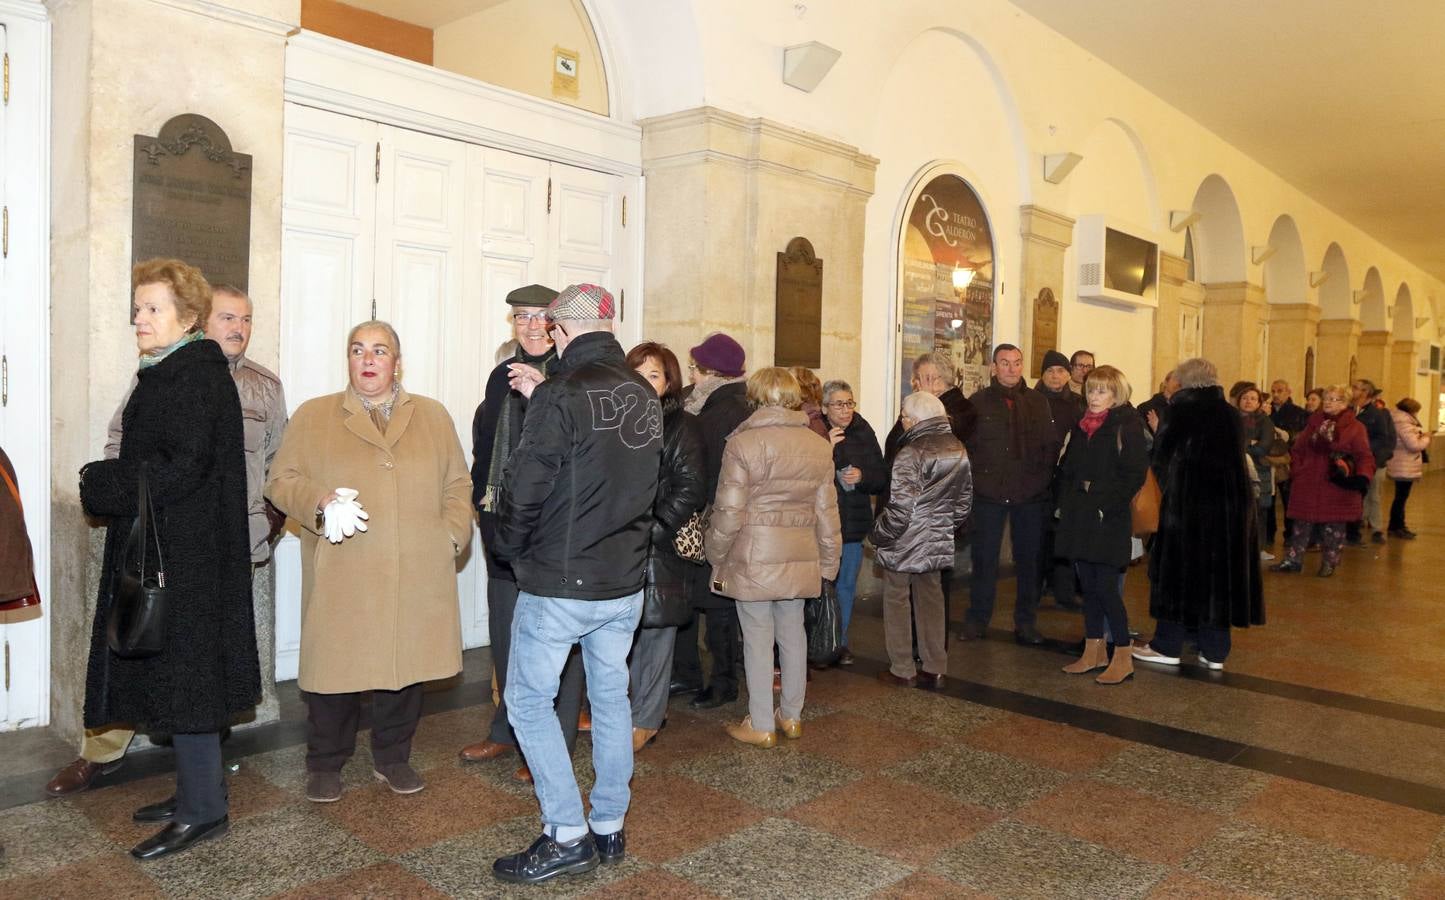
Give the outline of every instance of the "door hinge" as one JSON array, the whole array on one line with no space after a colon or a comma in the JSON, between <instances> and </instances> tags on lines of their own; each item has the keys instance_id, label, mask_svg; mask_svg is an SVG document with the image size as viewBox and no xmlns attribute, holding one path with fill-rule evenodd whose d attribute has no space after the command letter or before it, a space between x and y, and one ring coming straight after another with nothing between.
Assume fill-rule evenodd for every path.
<instances>
[{"instance_id":1,"label":"door hinge","mask_svg":"<svg viewBox=\"0 0 1445 900\"><path fill-rule=\"evenodd\" d=\"M625 303L626 297L625 288L622 288L619 293L619 320L625 320Z\"/></svg>"},{"instance_id":2,"label":"door hinge","mask_svg":"<svg viewBox=\"0 0 1445 900\"><path fill-rule=\"evenodd\" d=\"M4 355L0 355L0 407L8 406L8 356Z\"/></svg>"},{"instance_id":3,"label":"door hinge","mask_svg":"<svg viewBox=\"0 0 1445 900\"><path fill-rule=\"evenodd\" d=\"M375 146L374 169L374 183L379 183L381 171L381 151L380 144L378 141Z\"/></svg>"},{"instance_id":4,"label":"door hinge","mask_svg":"<svg viewBox=\"0 0 1445 900\"><path fill-rule=\"evenodd\" d=\"M623 195L621 202L621 224L624 229L627 225L627 196Z\"/></svg>"},{"instance_id":5,"label":"door hinge","mask_svg":"<svg viewBox=\"0 0 1445 900\"><path fill-rule=\"evenodd\" d=\"M0 214L0 219L4 219L0 224L0 258L8 258L9 219L8 210L8 205L3 207L3 214Z\"/></svg>"},{"instance_id":6,"label":"door hinge","mask_svg":"<svg viewBox=\"0 0 1445 900\"><path fill-rule=\"evenodd\" d=\"M550 214L552 207L552 180L550 176L547 182L546 197L546 213Z\"/></svg>"},{"instance_id":7,"label":"door hinge","mask_svg":"<svg viewBox=\"0 0 1445 900\"><path fill-rule=\"evenodd\" d=\"M371 313L370 317L374 322L377 318L377 302L375 298L371 299Z\"/></svg>"},{"instance_id":8,"label":"door hinge","mask_svg":"<svg viewBox=\"0 0 1445 900\"><path fill-rule=\"evenodd\" d=\"M3 102L7 106L10 96L10 61L8 52L5 52L3 60Z\"/></svg>"}]
</instances>

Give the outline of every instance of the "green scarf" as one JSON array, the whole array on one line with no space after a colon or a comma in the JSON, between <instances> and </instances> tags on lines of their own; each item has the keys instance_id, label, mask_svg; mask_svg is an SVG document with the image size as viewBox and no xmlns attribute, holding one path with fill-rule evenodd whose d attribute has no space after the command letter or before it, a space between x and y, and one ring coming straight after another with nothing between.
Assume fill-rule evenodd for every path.
<instances>
[{"instance_id":1,"label":"green scarf","mask_svg":"<svg viewBox=\"0 0 1445 900\"><path fill-rule=\"evenodd\" d=\"M140 356L139 361L139 369L145 369L157 364L182 347L204 339L204 332L200 331L188 332L188 333L171 345Z\"/></svg>"},{"instance_id":2,"label":"green scarf","mask_svg":"<svg viewBox=\"0 0 1445 900\"><path fill-rule=\"evenodd\" d=\"M494 512L503 482L503 471L511 452L519 440L526 401L519 392L509 390L503 397L496 425L485 487L480 505L483 510ZM550 347L544 354L537 356L528 355L519 346L510 362L519 362L534 366L540 370L545 378L558 359L555 347Z\"/></svg>"}]
</instances>

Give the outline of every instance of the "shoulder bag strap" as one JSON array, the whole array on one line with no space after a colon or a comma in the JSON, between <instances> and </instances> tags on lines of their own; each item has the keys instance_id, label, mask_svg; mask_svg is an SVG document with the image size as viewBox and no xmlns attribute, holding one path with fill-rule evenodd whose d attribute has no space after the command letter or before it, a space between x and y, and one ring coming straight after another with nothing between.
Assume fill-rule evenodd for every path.
<instances>
[{"instance_id":1,"label":"shoulder bag strap","mask_svg":"<svg viewBox=\"0 0 1445 900\"><path fill-rule=\"evenodd\" d=\"M157 555L157 583L160 588L165 588L165 574L163 557L153 505L148 486L147 466L143 461L140 466L138 481L139 485L139 493L138 514L140 522L141 542L140 569L139 574L143 581L145 577L145 560L147 537L151 538L154 542Z\"/></svg>"}]
</instances>

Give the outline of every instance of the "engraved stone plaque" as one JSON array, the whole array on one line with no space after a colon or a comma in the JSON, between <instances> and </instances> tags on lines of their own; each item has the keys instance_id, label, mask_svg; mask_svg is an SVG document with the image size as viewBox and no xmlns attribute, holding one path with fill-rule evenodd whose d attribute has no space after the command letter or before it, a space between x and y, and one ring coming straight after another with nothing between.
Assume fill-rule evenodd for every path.
<instances>
[{"instance_id":1,"label":"engraved stone plaque","mask_svg":"<svg viewBox=\"0 0 1445 900\"><path fill-rule=\"evenodd\" d=\"M1031 355L1035 378L1041 377L1043 356L1049 349L1057 349L1058 321L1059 305L1052 290L1044 286L1033 303Z\"/></svg>"},{"instance_id":2,"label":"engraved stone plaque","mask_svg":"<svg viewBox=\"0 0 1445 900\"><path fill-rule=\"evenodd\" d=\"M134 135L133 186L132 263L155 257L173 257L198 267L212 284L230 284L247 291L250 241L251 155L233 152L228 137L217 124L199 114L182 114L164 123L158 136Z\"/></svg>"},{"instance_id":3,"label":"engraved stone plaque","mask_svg":"<svg viewBox=\"0 0 1445 900\"><path fill-rule=\"evenodd\" d=\"M821 367L821 322L823 261L817 258L810 242L802 236L791 239L785 251L777 254L774 365L782 367L801 366L815 369Z\"/></svg>"}]
</instances>

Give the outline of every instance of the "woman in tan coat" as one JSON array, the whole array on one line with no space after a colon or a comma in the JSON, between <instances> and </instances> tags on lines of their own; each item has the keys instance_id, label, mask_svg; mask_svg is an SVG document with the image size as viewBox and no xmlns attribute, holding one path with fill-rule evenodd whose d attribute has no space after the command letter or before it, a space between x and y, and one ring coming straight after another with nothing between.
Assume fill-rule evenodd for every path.
<instances>
[{"instance_id":1,"label":"woman in tan coat","mask_svg":"<svg viewBox=\"0 0 1445 900\"><path fill-rule=\"evenodd\" d=\"M787 370L777 367L758 370L747 380L747 394L756 411L732 432L725 445L716 496L705 540L706 556L714 568L712 592L735 599L743 633L745 671L749 697L749 716L727 730L735 739L768 749L776 744L775 724L789 738L799 738L806 681L806 642L802 598L819 596L823 580L837 578L841 545L831 447L809 429L798 382ZM780 707L774 714L771 685L774 642L778 646L782 684Z\"/></svg>"},{"instance_id":2,"label":"woman in tan coat","mask_svg":"<svg viewBox=\"0 0 1445 900\"><path fill-rule=\"evenodd\" d=\"M341 770L354 751L362 691L373 691L371 748L377 777L398 793L413 793L425 786L408 762L411 743L421 712L422 682L451 677L462 668L455 558L471 539L470 476L451 417L438 401L408 393L397 380L401 359L399 338L389 324L372 321L356 326L348 339L349 389L313 399L298 408L271 469L266 495L302 527L303 591L299 684L308 708L307 799L332 802L341 796Z\"/></svg>"}]
</instances>

